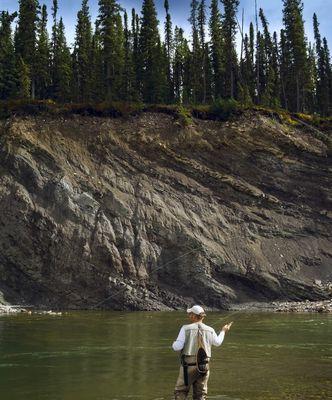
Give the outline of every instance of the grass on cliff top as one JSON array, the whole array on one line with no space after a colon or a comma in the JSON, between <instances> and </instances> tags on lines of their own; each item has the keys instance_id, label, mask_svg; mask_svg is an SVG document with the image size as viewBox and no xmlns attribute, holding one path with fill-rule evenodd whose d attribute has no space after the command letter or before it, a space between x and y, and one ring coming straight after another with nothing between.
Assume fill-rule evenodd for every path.
<instances>
[{"instance_id":1,"label":"grass on cliff top","mask_svg":"<svg viewBox=\"0 0 332 400\"><path fill-rule=\"evenodd\" d=\"M188 125L192 122L192 118L225 120L229 118L233 115L242 112L242 108L239 103L234 100L221 100L210 106L201 105L193 106L154 104L145 104L138 102L116 102L86 103L71 103L63 104L57 103L51 100L13 100L11 101L0 101L0 118L4 119L16 115L69 115L74 114L90 116L113 117L112 118L134 116L144 112L156 112L168 114L177 117L183 125Z\"/></svg>"},{"instance_id":2,"label":"grass on cliff top","mask_svg":"<svg viewBox=\"0 0 332 400\"><path fill-rule=\"evenodd\" d=\"M40 115L74 115L72 114L87 116L112 117L112 118L133 116L138 115L144 112L152 112L163 113L174 116L182 127L190 126L193 122L193 118L211 120L227 121L241 115L245 112L256 112L271 117L275 118L281 123L296 127L307 125L315 127L321 131L330 131L332 128L332 117L324 118L317 115L299 114L294 114L282 109L275 109L259 106L245 106L233 99L219 99L211 105L174 105L152 104L149 105L138 102L119 102L83 103L71 103L63 104L57 103L51 100L22 100L0 101L0 119L5 119L13 116Z\"/></svg>"}]
</instances>

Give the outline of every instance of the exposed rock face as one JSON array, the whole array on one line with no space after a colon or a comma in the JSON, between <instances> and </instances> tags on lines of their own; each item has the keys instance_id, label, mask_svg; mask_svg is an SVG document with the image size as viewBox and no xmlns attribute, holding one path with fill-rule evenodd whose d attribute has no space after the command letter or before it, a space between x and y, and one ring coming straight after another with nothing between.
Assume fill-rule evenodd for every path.
<instances>
[{"instance_id":1,"label":"exposed rock face","mask_svg":"<svg viewBox=\"0 0 332 400\"><path fill-rule=\"evenodd\" d=\"M193 126L183 129L170 115L146 113L128 120L85 117L56 118L26 117L0 122L0 288L6 300L16 304L31 304L43 307L75 308L156 309L176 308L196 302L221 309L231 302L311 299L323 299L329 295L315 280L325 283L332 279L331 160L324 136L318 137L313 132L293 129L261 115L245 115L236 122L195 121Z\"/></svg>"}]
</instances>

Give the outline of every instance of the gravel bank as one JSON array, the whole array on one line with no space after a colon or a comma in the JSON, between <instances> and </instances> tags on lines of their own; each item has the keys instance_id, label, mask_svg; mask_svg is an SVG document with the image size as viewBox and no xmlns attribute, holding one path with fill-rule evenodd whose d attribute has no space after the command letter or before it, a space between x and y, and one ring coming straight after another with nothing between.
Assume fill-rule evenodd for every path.
<instances>
[{"instance_id":1,"label":"gravel bank","mask_svg":"<svg viewBox=\"0 0 332 400\"><path fill-rule=\"evenodd\" d=\"M24 310L18 307L12 307L14 306L0 304L0 315L7 314L14 314L19 313L23 311Z\"/></svg>"},{"instance_id":2,"label":"gravel bank","mask_svg":"<svg viewBox=\"0 0 332 400\"><path fill-rule=\"evenodd\" d=\"M332 313L332 300L318 301L311 301L307 300L302 302L282 302L260 303L248 303L236 305L232 305L230 309L236 311L259 311L282 312L295 312L302 313L307 312Z\"/></svg>"}]
</instances>

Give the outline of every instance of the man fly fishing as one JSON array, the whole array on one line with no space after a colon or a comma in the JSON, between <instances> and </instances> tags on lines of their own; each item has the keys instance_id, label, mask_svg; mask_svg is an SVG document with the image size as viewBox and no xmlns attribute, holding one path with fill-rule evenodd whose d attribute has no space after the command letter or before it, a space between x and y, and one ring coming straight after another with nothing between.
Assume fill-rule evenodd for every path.
<instances>
[{"instance_id":1,"label":"man fly fishing","mask_svg":"<svg viewBox=\"0 0 332 400\"><path fill-rule=\"evenodd\" d=\"M204 310L200 305L196 305L186 311L192 324L182 326L178 336L172 346L174 351L181 351L181 365L179 375L175 389L175 400L187 399L191 386L193 387L193 400L205 400L207 393L207 385L209 377L209 363L211 356L211 346L221 346L224 339L225 335L230 329L233 322L225 325L218 336L214 329L204 324L203 321L206 315Z\"/></svg>"}]
</instances>

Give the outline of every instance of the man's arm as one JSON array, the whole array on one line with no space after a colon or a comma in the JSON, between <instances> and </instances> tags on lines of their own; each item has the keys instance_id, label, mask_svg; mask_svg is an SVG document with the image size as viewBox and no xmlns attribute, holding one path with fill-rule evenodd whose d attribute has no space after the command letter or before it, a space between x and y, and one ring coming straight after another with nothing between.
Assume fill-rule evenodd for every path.
<instances>
[{"instance_id":1,"label":"man's arm","mask_svg":"<svg viewBox=\"0 0 332 400\"><path fill-rule=\"evenodd\" d=\"M231 322L223 327L222 330L218 336L214 330L213 339L212 345L219 347L223 342L225 337L225 335L230 329L233 323L234 322Z\"/></svg>"},{"instance_id":2,"label":"man's arm","mask_svg":"<svg viewBox=\"0 0 332 400\"><path fill-rule=\"evenodd\" d=\"M214 330L213 336L213 340L212 344L217 347L221 346L222 342L223 343L225 335L225 331L222 330L218 336Z\"/></svg>"},{"instance_id":3,"label":"man's arm","mask_svg":"<svg viewBox=\"0 0 332 400\"><path fill-rule=\"evenodd\" d=\"M183 326L180 330L179 334L177 338L173 343L172 347L174 351L180 351L183 349L185 342L185 331Z\"/></svg>"}]
</instances>

